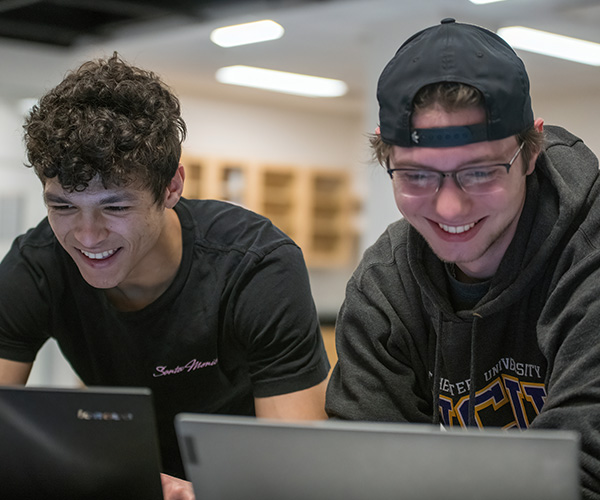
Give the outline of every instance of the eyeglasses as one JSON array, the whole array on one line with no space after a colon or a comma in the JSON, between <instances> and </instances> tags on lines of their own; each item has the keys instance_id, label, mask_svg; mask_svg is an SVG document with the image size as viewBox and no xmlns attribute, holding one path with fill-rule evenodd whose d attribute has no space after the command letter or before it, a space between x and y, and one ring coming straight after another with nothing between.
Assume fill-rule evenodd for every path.
<instances>
[{"instance_id":1,"label":"eyeglasses","mask_svg":"<svg viewBox=\"0 0 600 500\"><path fill-rule=\"evenodd\" d=\"M401 194L408 197L414 197L431 196L438 192L441 187L445 177L452 177L458 186L466 193L476 195L484 195L498 191L503 188L510 169L525 144L522 142L510 161L506 163L484 166L475 166L449 172L444 172L431 169L421 169L405 168L387 169L388 174Z\"/></svg>"}]
</instances>

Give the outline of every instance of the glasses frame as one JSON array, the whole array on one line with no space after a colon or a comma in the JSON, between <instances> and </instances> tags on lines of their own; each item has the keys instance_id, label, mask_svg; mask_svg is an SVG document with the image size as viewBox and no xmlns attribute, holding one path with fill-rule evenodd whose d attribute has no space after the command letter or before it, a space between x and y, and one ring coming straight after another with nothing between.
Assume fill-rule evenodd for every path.
<instances>
[{"instance_id":1,"label":"glasses frame","mask_svg":"<svg viewBox=\"0 0 600 500\"><path fill-rule=\"evenodd\" d=\"M464 171L474 168L479 168L477 167L468 167L456 170L449 172L445 172L433 169L396 168L387 168L386 170L393 182L393 173L398 171L403 172L425 171L438 174L439 182L434 192L421 195L415 195L400 193L404 196L411 197L417 197L432 196L439 192L445 178L450 177L454 180L455 184L464 192L470 195L477 194L485 195L490 193L469 193L461 184L458 179L457 175ZM489 167L495 167L500 166L506 168L507 174L509 173L510 169L522 150L525 144L523 141L508 163L501 163L489 165Z\"/></svg>"}]
</instances>

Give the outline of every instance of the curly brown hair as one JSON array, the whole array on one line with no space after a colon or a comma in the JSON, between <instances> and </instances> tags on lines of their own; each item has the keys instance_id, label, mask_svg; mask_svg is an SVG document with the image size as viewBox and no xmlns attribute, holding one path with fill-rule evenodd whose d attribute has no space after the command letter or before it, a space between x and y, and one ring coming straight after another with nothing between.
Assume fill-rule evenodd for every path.
<instances>
[{"instance_id":1,"label":"curly brown hair","mask_svg":"<svg viewBox=\"0 0 600 500\"><path fill-rule=\"evenodd\" d=\"M187 132L185 123L181 117L180 102L171 90L155 74L127 64L115 52L112 57L87 62L68 74L60 84L43 96L24 121L24 136L29 164L44 184L47 179L56 177L64 189L71 192L85 190L93 178L99 177L105 187L134 185L151 191L156 202L161 203L166 189L176 172L181 154L181 146Z\"/></svg>"}]
</instances>

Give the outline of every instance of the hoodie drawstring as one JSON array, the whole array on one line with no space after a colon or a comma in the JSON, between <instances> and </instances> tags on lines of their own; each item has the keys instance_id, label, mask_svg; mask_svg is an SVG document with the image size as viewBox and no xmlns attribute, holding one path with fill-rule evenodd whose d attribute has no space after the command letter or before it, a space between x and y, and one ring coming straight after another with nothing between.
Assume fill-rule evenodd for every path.
<instances>
[{"instance_id":1,"label":"hoodie drawstring","mask_svg":"<svg viewBox=\"0 0 600 500\"><path fill-rule=\"evenodd\" d=\"M467 427L471 427L476 425L475 420L476 394L476 379L475 381L476 373L476 343L477 335L476 335L478 323L481 317L478 313L473 313L474 319L471 331L470 354L470 364L469 375L470 381L469 394L468 417Z\"/></svg>"},{"instance_id":2,"label":"hoodie drawstring","mask_svg":"<svg viewBox=\"0 0 600 500\"><path fill-rule=\"evenodd\" d=\"M469 376L470 378L469 391L468 414L467 426L471 427L476 425L475 415L476 399L476 344L478 324L481 317L478 313L473 313L474 319L471 331L470 354ZM440 410L439 405L440 391L442 347L443 319L440 313L436 338L434 361L433 384L433 425L440 425Z\"/></svg>"},{"instance_id":3,"label":"hoodie drawstring","mask_svg":"<svg viewBox=\"0 0 600 500\"><path fill-rule=\"evenodd\" d=\"M438 331L436 335L436 340L434 360L433 387L433 425L440 425L440 410L439 405L440 389L441 367L441 338L443 330L443 322L441 314L437 317L439 318L438 327Z\"/></svg>"}]
</instances>

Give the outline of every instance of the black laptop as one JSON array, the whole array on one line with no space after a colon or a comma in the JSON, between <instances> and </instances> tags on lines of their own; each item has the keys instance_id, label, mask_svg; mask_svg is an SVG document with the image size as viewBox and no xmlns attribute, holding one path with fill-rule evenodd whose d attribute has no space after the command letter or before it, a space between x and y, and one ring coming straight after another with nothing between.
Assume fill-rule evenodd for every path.
<instances>
[{"instance_id":1,"label":"black laptop","mask_svg":"<svg viewBox=\"0 0 600 500\"><path fill-rule=\"evenodd\" d=\"M39 500L112 500L127 499L162 500L159 451L151 392L147 389L131 388L104 388L70 389L19 387L0 387L0 498L7 500L18 499Z\"/></svg>"}]
</instances>

